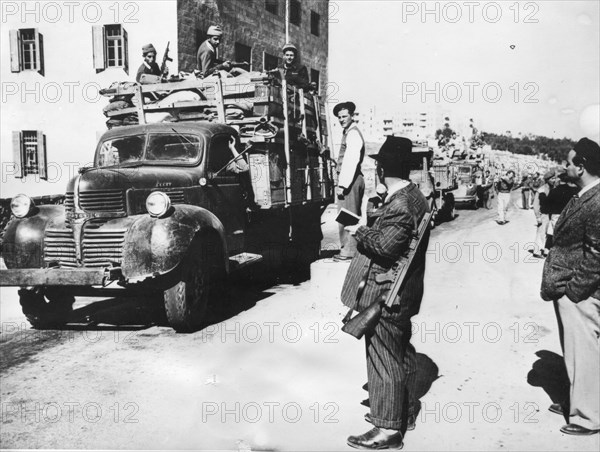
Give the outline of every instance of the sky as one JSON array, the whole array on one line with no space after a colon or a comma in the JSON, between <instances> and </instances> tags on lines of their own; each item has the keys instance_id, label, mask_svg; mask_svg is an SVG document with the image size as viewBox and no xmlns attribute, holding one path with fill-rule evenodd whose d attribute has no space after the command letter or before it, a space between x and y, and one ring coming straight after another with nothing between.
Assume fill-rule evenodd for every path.
<instances>
[{"instance_id":1,"label":"sky","mask_svg":"<svg viewBox=\"0 0 600 452\"><path fill-rule=\"evenodd\" d=\"M587 136L598 141L600 133L600 1L466 1L462 2L426 1L332 0L330 4L330 32L328 102L355 100L359 110L374 106L380 111L417 111L438 102L457 116L473 117L479 130L500 133L507 132L576 139Z\"/></svg>"}]
</instances>

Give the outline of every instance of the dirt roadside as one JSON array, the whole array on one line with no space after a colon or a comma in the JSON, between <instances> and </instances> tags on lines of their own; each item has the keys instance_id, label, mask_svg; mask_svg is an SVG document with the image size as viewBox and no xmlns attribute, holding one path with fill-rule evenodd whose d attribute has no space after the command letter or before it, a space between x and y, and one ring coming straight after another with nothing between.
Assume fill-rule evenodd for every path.
<instances>
[{"instance_id":1,"label":"dirt roadside","mask_svg":"<svg viewBox=\"0 0 600 452\"><path fill-rule=\"evenodd\" d=\"M366 380L363 343L339 331L345 310L339 301L339 291L347 265L325 259L313 265L312 280L298 285L281 285L254 292L246 310L227 320L190 335L178 335L168 328L155 326L126 330L107 326L51 332L29 330L18 310L17 290L1 289L0 395L2 414L0 448L260 450L354 450L345 445L347 435L363 433L371 427L362 418L367 409L358 403L367 396L361 387ZM546 408L565 388L554 309L538 297L543 262L531 258L525 247L535 234L533 211L512 210L509 224L500 227L493 221L494 211L459 211L461 217L434 230L429 248L425 296L420 314L413 319L413 342L419 354L422 410L415 430L405 436L405 450L599 450L599 436L581 438L565 436L558 430L565 422ZM328 219L324 227L328 244L334 243L336 227ZM248 296L239 288L236 297Z\"/></svg>"}]
</instances>

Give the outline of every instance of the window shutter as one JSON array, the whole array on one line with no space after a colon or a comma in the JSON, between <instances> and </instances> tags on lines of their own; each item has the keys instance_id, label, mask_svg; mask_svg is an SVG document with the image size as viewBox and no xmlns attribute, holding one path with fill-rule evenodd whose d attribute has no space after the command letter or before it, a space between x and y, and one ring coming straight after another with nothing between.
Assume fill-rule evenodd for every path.
<instances>
[{"instance_id":1,"label":"window shutter","mask_svg":"<svg viewBox=\"0 0 600 452\"><path fill-rule=\"evenodd\" d=\"M13 141L13 161L16 166L17 174L14 176L17 178L24 178L24 170L22 144L22 131L12 131Z\"/></svg>"},{"instance_id":2,"label":"window shutter","mask_svg":"<svg viewBox=\"0 0 600 452\"><path fill-rule=\"evenodd\" d=\"M128 52L128 35L127 31L123 28L122 27L123 39L123 44L124 66L123 68L127 75L129 75L129 71Z\"/></svg>"},{"instance_id":3,"label":"window shutter","mask_svg":"<svg viewBox=\"0 0 600 452\"><path fill-rule=\"evenodd\" d=\"M21 47L21 43L20 30L9 30L10 50L11 68L11 72L21 72L21 61L20 57Z\"/></svg>"},{"instance_id":4,"label":"window shutter","mask_svg":"<svg viewBox=\"0 0 600 452\"><path fill-rule=\"evenodd\" d=\"M105 64L104 27L100 25L92 27L93 49L93 57L94 67L97 73L102 71L106 68Z\"/></svg>"},{"instance_id":5,"label":"window shutter","mask_svg":"<svg viewBox=\"0 0 600 452\"><path fill-rule=\"evenodd\" d=\"M36 68L38 72L43 76L45 75L44 66L44 56L43 39L43 35L39 33L37 29L35 29L35 33L36 49L37 49L36 56Z\"/></svg>"},{"instance_id":6,"label":"window shutter","mask_svg":"<svg viewBox=\"0 0 600 452\"><path fill-rule=\"evenodd\" d=\"M41 179L47 180L47 174L46 151L46 145L45 136L42 131L37 131L37 155L38 173Z\"/></svg>"}]
</instances>

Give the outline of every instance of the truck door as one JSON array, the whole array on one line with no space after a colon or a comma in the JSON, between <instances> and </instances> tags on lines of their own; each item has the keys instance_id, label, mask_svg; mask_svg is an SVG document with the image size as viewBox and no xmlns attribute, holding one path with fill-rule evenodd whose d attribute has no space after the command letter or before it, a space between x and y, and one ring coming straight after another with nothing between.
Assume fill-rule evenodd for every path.
<instances>
[{"instance_id":1,"label":"truck door","mask_svg":"<svg viewBox=\"0 0 600 452\"><path fill-rule=\"evenodd\" d=\"M210 209L220 220L224 226L227 237L229 254L233 255L244 251L244 240L246 216L247 196L241 182L242 177L250 178L248 172L237 173L233 165L225 166L233 157L228 144L231 135L217 135L212 138L208 149L207 172L207 193L209 200Z\"/></svg>"}]
</instances>

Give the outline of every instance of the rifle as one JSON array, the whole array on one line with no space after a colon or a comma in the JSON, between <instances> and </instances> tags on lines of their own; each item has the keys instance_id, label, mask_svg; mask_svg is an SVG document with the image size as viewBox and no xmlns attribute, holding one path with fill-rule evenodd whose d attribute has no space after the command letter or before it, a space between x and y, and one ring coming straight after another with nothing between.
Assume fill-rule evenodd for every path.
<instances>
[{"instance_id":1,"label":"rifle","mask_svg":"<svg viewBox=\"0 0 600 452\"><path fill-rule=\"evenodd\" d=\"M430 226L433 213L433 210L424 214L420 223L413 233L409 247L408 254L400 258L397 262L395 268L382 275L378 275L376 279L380 283L387 281L394 281L389 292L381 294L370 306L352 318L353 309L350 309L342 321L344 325L341 330L359 339L364 335L372 331L378 323L382 313L383 306L391 307L404 284L409 269L425 233ZM367 274L359 286L359 290L357 296L357 300L361 296L365 286L369 271L367 271Z\"/></svg>"},{"instance_id":2,"label":"rifle","mask_svg":"<svg viewBox=\"0 0 600 452\"><path fill-rule=\"evenodd\" d=\"M169 52L170 40L167 45L163 56L162 63L160 68L162 76L165 77L168 75L168 71L167 62L171 62L174 60L173 59L169 57Z\"/></svg>"}]
</instances>

